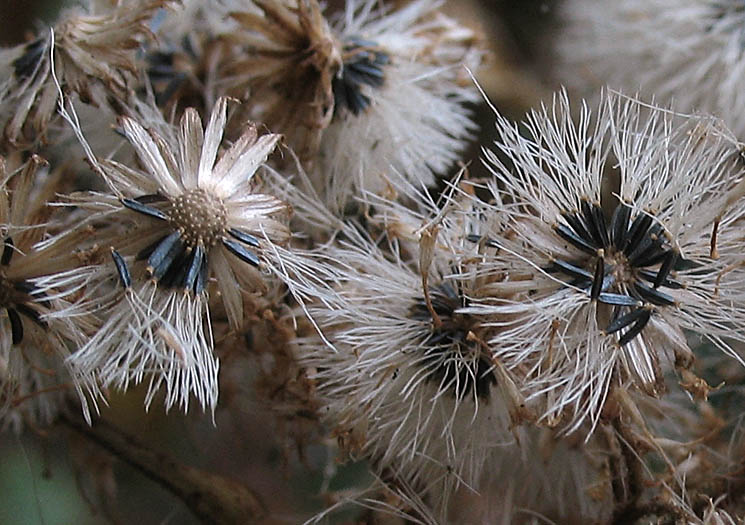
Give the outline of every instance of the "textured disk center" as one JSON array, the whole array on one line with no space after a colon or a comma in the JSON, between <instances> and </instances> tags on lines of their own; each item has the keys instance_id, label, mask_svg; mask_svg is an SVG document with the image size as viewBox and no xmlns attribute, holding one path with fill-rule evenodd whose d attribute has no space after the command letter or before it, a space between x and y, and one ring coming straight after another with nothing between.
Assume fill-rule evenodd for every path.
<instances>
[{"instance_id":1,"label":"textured disk center","mask_svg":"<svg viewBox=\"0 0 745 525\"><path fill-rule=\"evenodd\" d=\"M169 215L169 219L174 228L182 232L182 240L189 246L201 245L207 247L211 246L224 236L227 226L227 212L223 201L199 188L185 193L172 200L172 205Z\"/></svg>"}]
</instances>

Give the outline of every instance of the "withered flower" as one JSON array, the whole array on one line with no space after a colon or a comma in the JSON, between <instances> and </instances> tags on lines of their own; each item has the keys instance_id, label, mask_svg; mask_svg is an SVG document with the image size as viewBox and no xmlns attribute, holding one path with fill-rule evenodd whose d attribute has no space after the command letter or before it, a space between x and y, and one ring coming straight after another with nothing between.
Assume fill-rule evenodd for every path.
<instances>
[{"instance_id":1,"label":"withered flower","mask_svg":"<svg viewBox=\"0 0 745 525\"><path fill-rule=\"evenodd\" d=\"M54 27L44 31L32 42L3 52L2 56L5 82L0 86L0 101L3 105L4 137L12 144L39 142L44 136L57 108L60 87L69 92L77 93L81 100L100 106L113 106L115 110L126 99L136 73L136 54L142 43L151 34L147 24L157 10L168 4L168 0L139 0L126 2L119 0L115 6L100 10L75 8L68 10Z\"/></svg>"},{"instance_id":2,"label":"withered flower","mask_svg":"<svg viewBox=\"0 0 745 525\"><path fill-rule=\"evenodd\" d=\"M271 134L259 136L255 126L248 126L238 140L218 155L227 118L227 98L219 99L205 130L195 109L187 108L177 129L154 117L150 131L133 118L121 118L120 126L137 153L144 170L134 169L111 160L96 161L116 195L88 194L73 199L76 205L95 211L88 222L103 221L111 226L102 229L96 243L112 248L112 258L107 265L109 277L116 276L124 291L116 293L105 322L96 335L70 359L84 377L95 377L102 385L126 389L129 383L150 379L147 405L163 383L167 388L166 407L178 403L186 409L190 393L194 393L203 407L215 408L217 400L217 362L214 353L209 311L209 284L213 279L232 328L238 330L243 322L243 290L254 291L263 288L261 269L277 269L276 253L289 240L289 207L280 200L261 191L261 183L254 174L274 148L280 136ZM90 389L96 394L99 384L91 384Z\"/></svg>"}]
</instances>

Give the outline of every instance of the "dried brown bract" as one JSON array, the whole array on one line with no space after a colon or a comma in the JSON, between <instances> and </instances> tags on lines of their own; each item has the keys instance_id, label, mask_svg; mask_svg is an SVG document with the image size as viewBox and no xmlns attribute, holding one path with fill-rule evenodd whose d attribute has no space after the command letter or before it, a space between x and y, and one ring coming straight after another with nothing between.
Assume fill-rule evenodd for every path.
<instances>
[{"instance_id":1,"label":"dried brown bract","mask_svg":"<svg viewBox=\"0 0 745 525\"><path fill-rule=\"evenodd\" d=\"M225 78L232 95L242 98L249 96L255 102L250 109L252 117L265 123L273 130L281 130L298 155L305 160L316 153L321 133L329 124L333 115L334 99L331 81L342 66L342 45L334 36L316 0L284 0L280 1L254 0L248 4L255 9L231 12L231 17L237 21L242 30L225 37L235 43L237 56L231 57L226 63Z\"/></svg>"},{"instance_id":2,"label":"dried brown bract","mask_svg":"<svg viewBox=\"0 0 745 525\"><path fill-rule=\"evenodd\" d=\"M6 141L16 145L27 145L44 140L47 129L56 112L60 90L77 93L81 100L100 106L112 106L115 110L126 101L131 84L137 73L135 55L143 41L153 36L147 24L157 11L168 4L168 0L141 0L124 2L120 0L115 6L104 11L72 9L52 28L41 32L36 40L3 53L7 80L0 89L0 99L2 103L5 123L4 136Z\"/></svg>"}]
</instances>

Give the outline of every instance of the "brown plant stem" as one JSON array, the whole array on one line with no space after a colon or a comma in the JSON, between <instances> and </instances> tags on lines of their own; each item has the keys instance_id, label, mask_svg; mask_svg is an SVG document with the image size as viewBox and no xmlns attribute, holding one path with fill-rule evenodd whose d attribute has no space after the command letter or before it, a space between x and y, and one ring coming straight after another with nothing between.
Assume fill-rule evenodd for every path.
<instances>
[{"instance_id":1,"label":"brown plant stem","mask_svg":"<svg viewBox=\"0 0 745 525\"><path fill-rule=\"evenodd\" d=\"M643 464L633 449L635 440L629 430L619 417L616 417L605 431L612 452L610 465L612 474L612 484L615 503L614 508L612 522L620 524L625 523L633 523L639 513L638 509L644 486Z\"/></svg>"},{"instance_id":2,"label":"brown plant stem","mask_svg":"<svg viewBox=\"0 0 745 525\"><path fill-rule=\"evenodd\" d=\"M181 499L196 517L205 523L220 524L256 523L267 515L267 509L257 494L241 484L221 476L180 463L166 453L155 451L106 421L99 420L90 426L81 419L68 415L64 415L59 419L62 424L102 447L114 456L130 465Z\"/></svg>"}]
</instances>

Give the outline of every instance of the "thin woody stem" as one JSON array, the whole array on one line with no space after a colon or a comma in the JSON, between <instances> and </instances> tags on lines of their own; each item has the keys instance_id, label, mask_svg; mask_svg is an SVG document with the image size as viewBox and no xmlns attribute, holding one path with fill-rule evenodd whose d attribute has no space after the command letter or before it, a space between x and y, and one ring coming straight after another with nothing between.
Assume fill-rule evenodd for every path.
<instances>
[{"instance_id":1,"label":"thin woody stem","mask_svg":"<svg viewBox=\"0 0 745 525\"><path fill-rule=\"evenodd\" d=\"M266 516L267 512L266 508L257 494L243 485L227 478L180 463L166 453L154 451L133 437L105 421L99 420L90 426L82 420L69 415L64 415L59 419L62 424L102 447L115 457L127 463L181 499L197 518L205 523L224 524L247 523L256 523Z\"/></svg>"}]
</instances>

